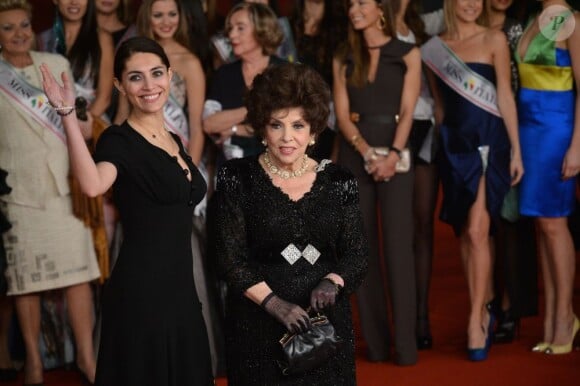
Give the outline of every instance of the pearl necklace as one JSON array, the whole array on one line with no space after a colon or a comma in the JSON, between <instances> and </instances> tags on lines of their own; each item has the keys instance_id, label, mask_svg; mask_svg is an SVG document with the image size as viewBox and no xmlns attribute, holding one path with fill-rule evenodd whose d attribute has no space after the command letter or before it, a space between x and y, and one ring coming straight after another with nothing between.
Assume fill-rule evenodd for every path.
<instances>
[{"instance_id":1,"label":"pearl necklace","mask_svg":"<svg viewBox=\"0 0 580 386\"><path fill-rule=\"evenodd\" d=\"M300 168L294 171L288 171L280 168L272 163L267 148L265 154L264 152L263 160L270 173L277 175L283 179L295 178L303 175L307 171L308 167L308 157L305 153L302 158L302 164Z\"/></svg>"}]
</instances>

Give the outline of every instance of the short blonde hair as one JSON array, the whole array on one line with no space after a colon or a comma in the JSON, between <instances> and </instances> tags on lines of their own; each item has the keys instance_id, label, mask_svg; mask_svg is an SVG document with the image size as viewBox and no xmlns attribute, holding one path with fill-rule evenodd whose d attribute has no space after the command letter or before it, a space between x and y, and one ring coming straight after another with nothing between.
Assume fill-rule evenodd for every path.
<instances>
[{"instance_id":1,"label":"short blonde hair","mask_svg":"<svg viewBox=\"0 0 580 386\"><path fill-rule=\"evenodd\" d=\"M270 7L264 4L258 3L249 3L243 2L237 4L231 9L226 18L226 31L227 35L231 29L230 21L233 14L242 10L248 11L249 18L254 28L254 37L263 50L264 54L269 55L274 54L283 40L284 36L277 19L276 15Z\"/></svg>"},{"instance_id":2,"label":"short blonde hair","mask_svg":"<svg viewBox=\"0 0 580 386\"><path fill-rule=\"evenodd\" d=\"M447 33L453 36L457 33L457 27L455 9L455 5L458 0L444 0L444 14L445 28ZM487 4L489 0L482 0L482 10L480 15L476 21L477 24L485 27L489 27L489 8Z\"/></svg>"},{"instance_id":3,"label":"short blonde hair","mask_svg":"<svg viewBox=\"0 0 580 386\"><path fill-rule=\"evenodd\" d=\"M27 0L0 0L0 12L12 10L22 10L26 11L29 16L31 16L32 10L32 8L30 4Z\"/></svg>"}]
</instances>

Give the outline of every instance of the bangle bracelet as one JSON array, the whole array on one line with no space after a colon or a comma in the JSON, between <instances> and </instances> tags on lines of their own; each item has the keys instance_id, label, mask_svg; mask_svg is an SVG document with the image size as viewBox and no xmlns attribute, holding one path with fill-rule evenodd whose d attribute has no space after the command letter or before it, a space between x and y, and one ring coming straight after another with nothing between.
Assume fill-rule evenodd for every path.
<instances>
[{"instance_id":1,"label":"bangle bracelet","mask_svg":"<svg viewBox=\"0 0 580 386\"><path fill-rule=\"evenodd\" d=\"M350 142L353 147L356 147L356 144L362 139L357 133L350 138Z\"/></svg>"},{"instance_id":2,"label":"bangle bracelet","mask_svg":"<svg viewBox=\"0 0 580 386\"><path fill-rule=\"evenodd\" d=\"M365 163L368 163L369 161L373 161L377 159L377 155L374 148L371 147L367 149L367 150L363 156Z\"/></svg>"},{"instance_id":3,"label":"bangle bracelet","mask_svg":"<svg viewBox=\"0 0 580 386\"><path fill-rule=\"evenodd\" d=\"M75 112L75 108L70 106L66 108L68 108L71 109L66 112L62 112L65 110L63 109L55 109L57 114L62 117L70 115L74 110Z\"/></svg>"},{"instance_id":4,"label":"bangle bracelet","mask_svg":"<svg viewBox=\"0 0 580 386\"><path fill-rule=\"evenodd\" d=\"M402 150L401 150L398 148L394 146L390 146L389 149L390 150L396 153L400 160L402 157Z\"/></svg>"}]
</instances>

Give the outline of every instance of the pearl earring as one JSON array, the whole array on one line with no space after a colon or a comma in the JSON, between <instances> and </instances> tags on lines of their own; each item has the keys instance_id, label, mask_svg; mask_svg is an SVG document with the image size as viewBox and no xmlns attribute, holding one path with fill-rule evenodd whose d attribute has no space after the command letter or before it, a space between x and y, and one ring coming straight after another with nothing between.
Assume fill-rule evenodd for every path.
<instances>
[{"instance_id":1,"label":"pearl earring","mask_svg":"<svg viewBox=\"0 0 580 386\"><path fill-rule=\"evenodd\" d=\"M260 142L265 146L267 146L267 142L266 139L264 139Z\"/></svg>"},{"instance_id":2,"label":"pearl earring","mask_svg":"<svg viewBox=\"0 0 580 386\"><path fill-rule=\"evenodd\" d=\"M310 146L314 146L316 142L314 138L311 138L310 142L309 143Z\"/></svg>"}]
</instances>

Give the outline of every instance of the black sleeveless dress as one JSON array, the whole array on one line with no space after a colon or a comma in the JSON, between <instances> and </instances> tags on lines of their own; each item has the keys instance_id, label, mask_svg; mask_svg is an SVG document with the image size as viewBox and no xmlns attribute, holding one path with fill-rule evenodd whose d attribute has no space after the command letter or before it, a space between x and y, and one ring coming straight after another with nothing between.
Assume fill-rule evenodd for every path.
<instances>
[{"instance_id":1,"label":"black sleeveless dress","mask_svg":"<svg viewBox=\"0 0 580 386\"><path fill-rule=\"evenodd\" d=\"M159 386L214 385L206 330L194 284L191 247L192 215L194 207L202 198L206 190L206 184L184 149L177 136L173 135L180 148L180 155L187 163L191 182L176 160L163 150L151 144L125 122L122 126L111 126L100 136L95 157L96 162L105 161L113 163L117 169L117 178L113 186L114 201L119 211L124 233L124 238L119 256L103 294L102 329L97 365L96 386Z\"/></svg>"}]
</instances>

